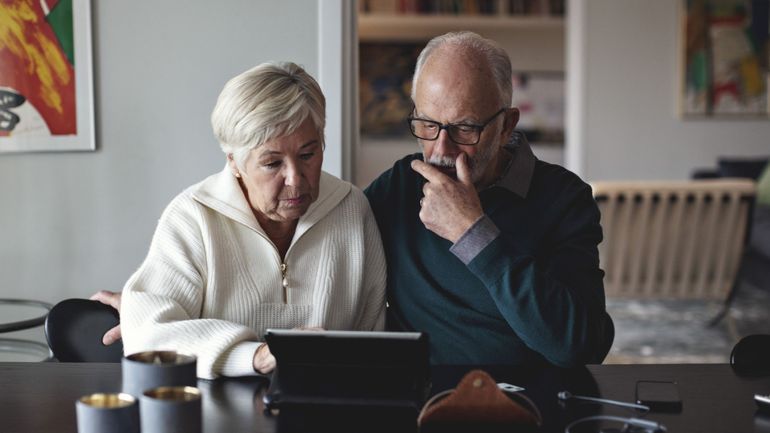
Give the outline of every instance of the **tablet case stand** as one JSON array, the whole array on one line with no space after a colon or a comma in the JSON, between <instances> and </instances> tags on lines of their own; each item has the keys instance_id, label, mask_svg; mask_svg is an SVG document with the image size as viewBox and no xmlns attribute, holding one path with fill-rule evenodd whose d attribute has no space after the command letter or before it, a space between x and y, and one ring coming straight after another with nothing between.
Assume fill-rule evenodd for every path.
<instances>
[{"instance_id":1,"label":"tablet case stand","mask_svg":"<svg viewBox=\"0 0 770 433\"><path fill-rule=\"evenodd\" d=\"M418 409L422 406L430 390L427 335L415 333L406 334L409 338L378 338L377 336L394 333L362 333L348 332L346 338L323 332L304 332L305 335L279 335L274 331L268 330L266 340L277 362L270 387L262 399L269 410L285 405L337 405L383 407L412 407Z\"/></svg>"}]
</instances>

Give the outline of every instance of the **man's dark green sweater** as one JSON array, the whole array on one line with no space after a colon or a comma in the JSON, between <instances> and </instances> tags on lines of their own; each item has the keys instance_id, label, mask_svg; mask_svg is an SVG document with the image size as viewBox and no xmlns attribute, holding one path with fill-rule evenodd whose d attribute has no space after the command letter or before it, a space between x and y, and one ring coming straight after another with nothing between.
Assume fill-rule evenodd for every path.
<instances>
[{"instance_id":1,"label":"man's dark green sweater","mask_svg":"<svg viewBox=\"0 0 770 433\"><path fill-rule=\"evenodd\" d=\"M369 186L366 192L380 228L388 264L388 328L394 330L428 332L432 364L532 365L549 363L564 367L601 362L610 348L614 335L612 322L606 311L597 246L602 237L598 211L589 186L564 168L536 160L525 141L522 146L513 150L513 161L502 181L479 193L485 215L454 245L425 228L418 216L424 179L409 167L411 160L423 157L417 153L402 159Z\"/></svg>"}]
</instances>

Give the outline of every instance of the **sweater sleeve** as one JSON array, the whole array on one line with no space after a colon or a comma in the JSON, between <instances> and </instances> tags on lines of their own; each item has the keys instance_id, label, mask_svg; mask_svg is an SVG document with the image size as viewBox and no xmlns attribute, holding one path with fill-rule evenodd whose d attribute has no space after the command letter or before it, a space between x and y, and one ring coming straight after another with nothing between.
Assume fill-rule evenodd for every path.
<instances>
[{"instance_id":1,"label":"sweater sleeve","mask_svg":"<svg viewBox=\"0 0 770 433\"><path fill-rule=\"evenodd\" d=\"M546 247L536 253L521 250L516 241L503 232L493 240L468 264L469 268L485 285L505 320L527 346L541 354L553 364L565 367L601 362L608 352L614 337L614 327L605 309L604 293L597 246L602 238L598 209L587 186L572 199Z\"/></svg>"},{"instance_id":2,"label":"sweater sleeve","mask_svg":"<svg viewBox=\"0 0 770 433\"><path fill-rule=\"evenodd\" d=\"M393 169L391 169L382 174L371 183L364 191L370 206L372 212L376 219L380 232L381 236L387 236L388 222L384 220L390 213L385 211L388 205L389 196L388 191Z\"/></svg>"},{"instance_id":3,"label":"sweater sleeve","mask_svg":"<svg viewBox=\"0 0 770 433\"><path fill-rule=\"evenodd\" d=\"M197 373L200 378L210 379L224 373L231 375L255 374L252 365L253 353L259 345L257 335L248 327L224 320L200 318L205 292L206 276L205 255L199 211L191 199L180 196L171 203L160 219L146 259L124 286L121 314L121 327L123 332L125 353L129 354L141 351L167 349L195 355L197 359Z\"/></svg>"},{"instance_id":4,"label":"sweater sleeve","mask_svg":"<svg viewBox=\"0 0 770 433\"><path fill-rule=\"evenodd\" d=\"M359 314L356 329L378 331L385 329L385 310L386 264L380 233L375 218L367 201L361 193L361 198L365 209L364 224L365 249L363 290L365 294L365 302Z\"/></svg>"}]
</instances>

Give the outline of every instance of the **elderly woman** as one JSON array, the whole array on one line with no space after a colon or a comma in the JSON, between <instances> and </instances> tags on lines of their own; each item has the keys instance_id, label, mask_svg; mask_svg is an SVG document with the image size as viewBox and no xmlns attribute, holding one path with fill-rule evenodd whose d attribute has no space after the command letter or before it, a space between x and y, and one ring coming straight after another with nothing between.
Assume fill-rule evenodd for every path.
<instances>
[{"instance_id":1,"label":"elderly woman","mask_svg":"<svg viewBox=\"0 0 770 433\"><path fill-rule=\"evenodd\" d=\"M231 79L221 92L211 117L213 130L228 160L224 170L186 189L171 202L161 216L146 259L123 289L121 316L125 353L161 349L172 349L198 356L198 377L238 376L270 372L275 362L268 347L259 340L267 328L293 328L316 327L341 330L381 330L384 326L385 261L377 226L365 196L359 189L322 171L325 117L325 99L316 81L300 67L292 63L264 63Z\"/></svg>"}]
</instances>

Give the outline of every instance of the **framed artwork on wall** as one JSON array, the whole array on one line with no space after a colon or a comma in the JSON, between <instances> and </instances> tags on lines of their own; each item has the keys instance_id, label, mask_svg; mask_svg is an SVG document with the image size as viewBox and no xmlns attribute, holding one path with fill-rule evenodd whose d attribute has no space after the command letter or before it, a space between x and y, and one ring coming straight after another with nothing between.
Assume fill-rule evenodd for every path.
<instances>
[{"instance_id":1,"label":"framed artwork on wall","mask_svg":"<svg viewBox=\"0 0 770 433\"><path fill-rule=\"evenodd\" d=\"M520 118L516 128L525 133L529 141L533 143L540 143L563 144L565 131L565 91L564 76L563 72L538 71L514 72L512 76L512 107L519 108Z\"/></svg>"},{"instance_id":2,"label":"framed artwork on wall","mask_svg":"<svg viewBox=\"0 0 770 433\"><path fill-rule=\"evenodd\" d=\"M0 98L0 152L21 152L95 150L91 44L90 0L16 0L12 1L0 1Z\"/></svg>"},{"instance_id":3,"label":"framed artwork on wall","mask_svg":"<svg viewBox=\"0 0 770 433\"><path fill-rule=\"evenodd\" d=\"M769 108L768 99L770 40L768 29L770 14L770 3L766 0L681 0L683 4L682 35L682 65L680 114L685 117L722 116L767 116Z\"/></svg>"},{"instance_id":4,"label":"framed artwork on wall","mask_svg":"<svg viewBox=\"0 0 770 433\"><path fill-rule=\"evenodd\" d=\"M411 113L413 107L411 98L412 76L417 58L425 43L397 42L362 42L359 47L360 68L359 79L361 135L382 138L399 138L412 139L405 120Z\"/></svg>"}]
</instances>

